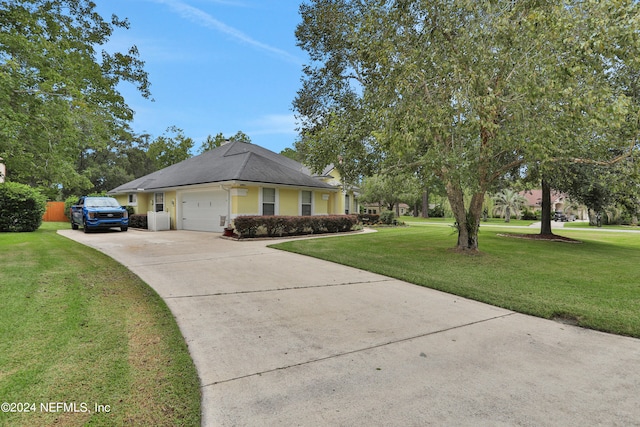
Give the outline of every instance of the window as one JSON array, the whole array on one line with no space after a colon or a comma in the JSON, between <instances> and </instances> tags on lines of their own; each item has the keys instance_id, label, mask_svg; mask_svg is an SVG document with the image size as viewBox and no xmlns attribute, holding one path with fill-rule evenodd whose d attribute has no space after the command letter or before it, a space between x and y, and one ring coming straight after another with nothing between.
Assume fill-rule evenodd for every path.
<instances>
[{"instance_id":1,"label":"window","mask_svg":"<svg viewBox=\"0 0 640 427\"><path fill-rule=\"evenodd\" d=\"M137 194L135 193L131 193L129 194L128 195L128 205L131 206L137 206Z\"/></svg>"},{"instance_id":2,"label":"window","mask_svg":"<svg viewBox=\"0 0 640 427\"><path fill-rule=\"evenodd\" d=\"M262 188L262 215L275 215L275 210L276 192L274 188Z\"/></svg>"},{"instance_id":3,"label":"window","mask_svg":"<svg viewBox=\"0 0 640 427\"><path fill-rule=\"evenodd\" d=\"M345 214L349 214L350 206L350 199L348 194L346 194L345 197Z\"/></svg>"},{"instance_id":4,"label":"window","mask_svg":"<svg viewBox=\"0 0 640 427\"><path fill-rule=\"evenodd\" d=\"M310 216L312 213L312 192L310 191L302 191L301 194L301 215L306 216Z\"/></svg>"},{"instance_id":5,"label":"window","mask_svg":"<svg viewBox=\"0 0 640 427\"><path fill-rule=\"evenodd\" d=\"M155 212L163 212L164 210L164 193L154 193L154 198Z\"/></svg>"}]
</instances>

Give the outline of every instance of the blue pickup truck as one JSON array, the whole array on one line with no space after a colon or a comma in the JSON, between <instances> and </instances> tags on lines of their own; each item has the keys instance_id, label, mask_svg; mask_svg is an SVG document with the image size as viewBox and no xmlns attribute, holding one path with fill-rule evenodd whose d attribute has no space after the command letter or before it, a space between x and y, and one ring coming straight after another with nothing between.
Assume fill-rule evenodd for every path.
<instances>
[{"instance_id":1,"label":"blue pickup truck","mask_svg":"<svg viewBox=\"0 0 640 427\"><path fill-rule=\"evenodd\" d=\"M78 202L71 207L70 217L72 229L77 230L81 225L85 233L98 229L106 229L115 227L119 227L123 231L127 231L129 223L128 214L127 210L119 204L117 200L111 197L100 197L84 196L79 198Z\"/></svg>"}]
</instances>

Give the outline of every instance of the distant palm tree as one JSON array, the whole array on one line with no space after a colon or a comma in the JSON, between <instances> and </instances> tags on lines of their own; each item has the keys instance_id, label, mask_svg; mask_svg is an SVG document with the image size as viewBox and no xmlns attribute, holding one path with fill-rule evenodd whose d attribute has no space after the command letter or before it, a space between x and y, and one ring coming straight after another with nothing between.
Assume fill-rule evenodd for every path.
<instances>
[{"instance_id":1,"label":"distant palm tree","mask_svg":"<svg viewBox=\"0 0 640 427\"><path fill-rule=\"evenodd\" d=\"M493 197L495 203L494 212L505 217L505 222L510 222L511 213L519 215L521 208L525 205L527 201L525 197L514 191L509 189L504 189Z\"/></svg>"}]
</instances>

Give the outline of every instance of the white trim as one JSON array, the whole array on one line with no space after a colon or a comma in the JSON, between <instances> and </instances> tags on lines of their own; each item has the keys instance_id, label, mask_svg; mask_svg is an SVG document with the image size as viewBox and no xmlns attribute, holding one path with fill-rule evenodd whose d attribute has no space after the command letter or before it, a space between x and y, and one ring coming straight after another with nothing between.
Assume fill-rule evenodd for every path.
<instances>
[{"instance_id":1,"label":"white trim","mask_svg":"<svg viewBox=\"0 0 640 427\"><path fill-rule=\"evenodd\" d=\"M246 188L234 188L230 189L230 195L233 196L241 196L239 197L247 196L248 192L248 189Z\"/></svg>"},{"instance_id":2,"label":"white trim","mask_svg":"<svg viewBox=\"0 0 640 427\"><path fill-rule=\"evenodd\" d=\"M153 192L152 201L152 211L155 212L164 212L166 208L166 197L165 192L161 192L159 191L157 192ZM158 202L157 204L156 195L162 194L162 210L158 211L157 208Z\"/></svg>"}]
</instances>

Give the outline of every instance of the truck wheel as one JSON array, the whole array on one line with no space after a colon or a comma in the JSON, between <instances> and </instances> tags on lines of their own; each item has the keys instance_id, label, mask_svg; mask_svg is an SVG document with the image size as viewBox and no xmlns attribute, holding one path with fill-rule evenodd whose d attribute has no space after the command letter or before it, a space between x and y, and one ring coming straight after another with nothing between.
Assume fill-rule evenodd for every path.
<instances>
[{"instance_id":1,"label":"truck wheel","mask_svg":"<svg viewBox=\"0 0 640 427\"><path fill-rule=\"evenodd\" d=\"M86 221L83 221L83 232L85 233L89 233L89 230L87 226Z\"/></svg>"},{"instance_id":2,"label":"truck wheel","mask_svg":"<svg viewBox=\"0 0 640 427\"><path fill-rule=\"evenodd\" d=\"M71 224L71 228L74 230L78 230L79 227L78 226L76 223L72 222Z\"/></svg>"},{"instance_id":3,"label":"truck wheel","mask_svg":"<svg viewBox=\"0 0 640 427\"><path fill-rule=\"evenodd\" d=\"M128 229L128 227L121 227L121 231L124 232L126 232Z\"/></svg>"}]
</instances>

